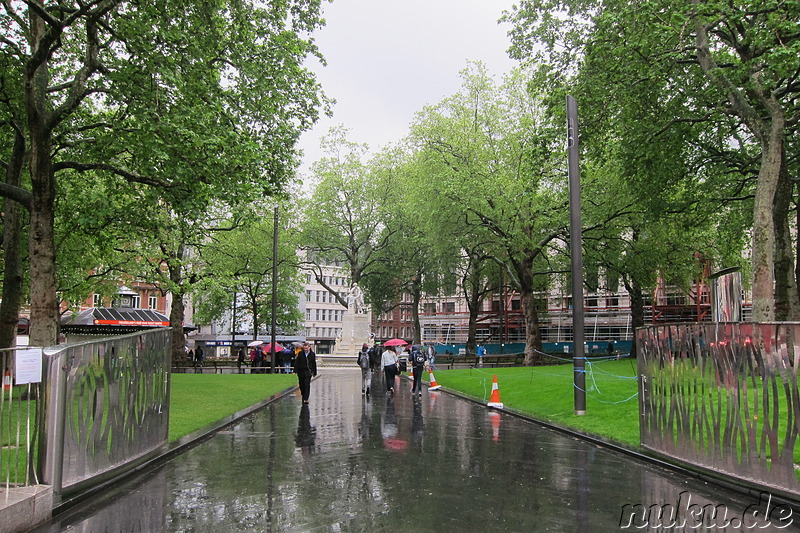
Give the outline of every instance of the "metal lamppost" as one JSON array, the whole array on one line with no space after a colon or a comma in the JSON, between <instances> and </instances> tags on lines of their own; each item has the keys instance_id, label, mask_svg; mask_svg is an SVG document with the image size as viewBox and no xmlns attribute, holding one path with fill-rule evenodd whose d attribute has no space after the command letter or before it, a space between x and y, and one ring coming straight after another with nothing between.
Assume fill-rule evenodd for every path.
<instances>
[{"instance_id":1,"label":"metal lamppost","mask_svg":"<svg viewBox=\"0 0 800 533\"><path fill-rule=\"evenodd\" d=\"M272 283L271 340L271 372L274 374L276 370L276 319L277 297L277 280L278 248L278 206L274 206L273 231L273 256Z\"/></svg>"},{"instance_id":2,"label":"metal lamppost","mask_svg":"<svg viewBox=\"0 0 800 533\"><path fill-rule=\"evenodd\" d=\"M577 106L574 99L569 94L566 98L567 108L567 131L569 174L570 206L570 242L572 273L573 331L574 399L574 415L586 415L585 370L584 335L583 265L582 258L581 216L578 120Z\"/></svg>"}]
</instances>

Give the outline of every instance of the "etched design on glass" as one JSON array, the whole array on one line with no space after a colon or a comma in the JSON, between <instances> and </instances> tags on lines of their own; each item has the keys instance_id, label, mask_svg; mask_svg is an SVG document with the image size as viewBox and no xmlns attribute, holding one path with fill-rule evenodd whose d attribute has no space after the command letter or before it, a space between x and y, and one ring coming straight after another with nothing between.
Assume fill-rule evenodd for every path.
<instances>
[{"instance_id":1,"label":"etched design on glass","mask_svg":"<svg viewBox=\"0 0 800 533\"><path fill-rule=\"evenodd\" d=\"M645 327L637 331L640 398L640 429L642 446L694 465L795 493L800 487L793 460L800 420L800 396L797 384L800 324L719 323L715 324L686 324Z\"/></svg>"}]
</instances>

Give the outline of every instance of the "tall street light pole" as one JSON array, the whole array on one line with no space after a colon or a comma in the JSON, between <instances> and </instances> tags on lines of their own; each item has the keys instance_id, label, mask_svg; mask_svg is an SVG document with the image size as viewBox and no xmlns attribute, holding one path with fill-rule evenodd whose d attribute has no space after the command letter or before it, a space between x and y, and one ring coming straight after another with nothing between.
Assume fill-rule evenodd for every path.
<instances>
[{"instance_id":1,"label":"tall street light pole","mask_svg":"<svg viewBox=\"0 0 800 533\"><path fill-rule=\"evenodd\" d=\"M579 168L579 145L577 105L574 99L569 94L566 98L567 110L567 131L569 174L570 206L570 243L572 275L573 339L574 391L574 415L585 415L586 411L584 333L583 265L582 256L580 177Z\"/></svg>"},{"instance_id":2,"label":"tall street light pole","mask_svg":"<svg viewBox=\"0 0 800 533\"><path fill-rule=\"evenodd\" d=\"M277 299L277 276L278 254L278 206L274 206L273 229L273 252L272 285L272 297L271 340L271 371L274 375L276 371L276 321Z\"/></svg>"}]
</instances>

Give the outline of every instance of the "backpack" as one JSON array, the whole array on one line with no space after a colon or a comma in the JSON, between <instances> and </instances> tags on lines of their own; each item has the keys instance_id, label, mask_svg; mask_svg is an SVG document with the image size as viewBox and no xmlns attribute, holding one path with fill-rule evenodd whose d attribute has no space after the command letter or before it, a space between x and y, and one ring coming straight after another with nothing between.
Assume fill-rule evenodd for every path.
<instances>
[{"instance_id":1,"label":"backpack","mask_svg":"<svg viewBox=\"0 0 800 533\"><path fill-rule=\"evenodd\" d=\"M360 351L358 356L357 363L361 368L365 369L369 367L370 365L370 360L368 354L368 352L362 351Z\"/></svg>"},{"instance_id":2,"label":"backpack","mask_svg":"<svg viewBox=\"0 0 800 533\"><path fill-rule=\"evenodd\" d=\"M420 351L415 351L412 355L413 359L413 363L415 366L419 366L424 365L425 359L425 355Z\"/></svg>"}]
</instances>

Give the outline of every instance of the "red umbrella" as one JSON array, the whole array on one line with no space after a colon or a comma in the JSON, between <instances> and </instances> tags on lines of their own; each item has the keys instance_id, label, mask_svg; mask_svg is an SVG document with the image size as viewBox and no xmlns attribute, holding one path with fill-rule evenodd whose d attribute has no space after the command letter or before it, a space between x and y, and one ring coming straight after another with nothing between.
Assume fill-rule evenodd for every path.
<instances>
[{"instance_id":1,"label":"red umbrella","mask_svg":"<svg viewBox=\"0 0 800 533\"><path fill-rule=\"evenodd\" d=\"M384 346L403 346L408 344L405 340L397 338L388 341L384 343Z\"/></svg>"},{"instance_id":2,"label":"red umbrella","mask_svg":"<svg viewBox=\"0 0 800 533\"><path fill-rule=\"evenodd\" d=\"M269 343L268 344L264 344L262 350L266 353L271 353L272 351L272 345L273 344ZM275 342L274 348L275 348L274 352L279 352L283 350L284 349L280 344L276 343Z\"/></svg>"}]
</instances>

